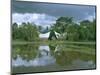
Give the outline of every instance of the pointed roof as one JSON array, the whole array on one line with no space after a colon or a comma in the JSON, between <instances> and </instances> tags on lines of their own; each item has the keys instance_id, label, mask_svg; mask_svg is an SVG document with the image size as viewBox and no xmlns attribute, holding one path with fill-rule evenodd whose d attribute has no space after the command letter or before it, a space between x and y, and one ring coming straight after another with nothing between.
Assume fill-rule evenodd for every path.
<instances>
[{"instance_id":1,"label":"pointed roof","mask_svg":"<svg viewBox=\"0 0 100 75\"><path fill-rule=\"evenodd\" d=\"M41 33L40 32L39 37L42 38L49 38L50 32L48 32L43 34ZM55 33L58 39L58 36L60 36L60 34L55 31Z\"/></svg>"},{"instance_id":2,"label":"pointed roof","mask_svg":"<svg viewBox=\"0 0 100 75\"><path fill-rule=\"evenodd\" d=\"M48 38L50 33L51 32L48 32L43 34L41 33L40 32L39 37L42 38Z\"/></svg>"}]
</instances>

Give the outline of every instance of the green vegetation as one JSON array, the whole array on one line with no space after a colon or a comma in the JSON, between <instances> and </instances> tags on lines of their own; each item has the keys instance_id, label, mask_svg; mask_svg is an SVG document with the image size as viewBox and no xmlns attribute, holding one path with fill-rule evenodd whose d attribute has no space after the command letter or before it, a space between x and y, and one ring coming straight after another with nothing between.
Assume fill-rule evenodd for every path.
<instances>
[{"instance_id":1,"label":"green vegetation","mask_svg":"<svg viewBox=\"0 0 100 75\"><path fill-rule=\"evenodd\" d=\"M21 58L22 56L22 59L24 59L28 61L34 59L36 56L38 52L37 49L38 49L38 45L29 44L31 45L29 45L26 44L22 45L13 45L12 55L13 59L16 59L19 54Z\"/></svg>"},{"instance_id":2,"label":"green vegetation","mask_svg":"<svg viewBox=\"0 0 100 75\"><path fill-rule=\"evenodd\" d=\"M49 44L50 52L51 56L53 56L56 60L56 64L49 65L45 66L35 66L37 67L29 66L30 67L20 66L12 67L13 69L13 73L18 73L16 72L20 73L25 72L23 73L30 72L38 72L38 70L41 71L48 71L61 70L65 70L80 69L80 68L83 69L91 69L96 67L94 66L96 62L94 61L96 61L95 56L95 48L92 48L88 46L87 47L83 45L79 46L78 47L79 43L78 45L68 44ZM21 44L23 45L13 45L12 56L14 60L18 59L18 54L22 59L23 60L24 60L28 62L37 58L41 58L42 60L40 53L42 52L39 49L40 44L23 44L25 45ZM75 62L75 61L79 62L78 64L73 62ZM57 51L54 50L58 49L57 50Z\"/></svg>"},{"instance_id":3,"label":"green vegetation","mask_svg":"<svg viewBox=\"0 0 100 75\"><path fill-rule=\"evenodd\" d=\"M45 33L49 31L50 31L50 34L48 39L51 40L52 40L52 36L53 36L57 39L55 40L71 41L96 41L96 22L95 18L93 21L84 20L79 23L80 24L75 23L72 17L61 17L57 19L55 24L51 25L51 27L50 28L46 27L44 30L42 26L34 25L36 24L27 23L23 23L20 25L19 25L16 23L15 22L12 26L12 39L18 41L31 41L31 42L40 40L39 37L39 33ZM54 31L58 32L60 35L58 39L57 38L55 33L54 32Z\"/></svg>"},{"instance_id":4,"label":"green vegetation","mask_svg":"<svg viewBox=\"0 0 100 75\"><path fill-rule=\"evenodd\" d=\"M50 34L48 40L52 40L54 36L55 39L57 39L57 37L53 29L52 31L51 29Z\"/></svg>"},{"instance_id":5,"label":"green vegetation","mask_svg":"<svg viewBox=\"0 0 100 75\"><path fill-rule=\"evenodd\" d=\"M64 40L75 41L95 41L96 39L96 20L95 19L91 22L87 20L84 20L79 23L81 24L78 24L74 22L72 16L71 18L69 17L62 17L58 18L59 19L55 22L57 23L53 25L52 28L54 30L60 33L61 34L61 38Z\"/></svg>"},{"instance_id":6,"label":"green vegetation","mask_svg":"<svg viewBox=\"0 0 100 75\"><path fill-rule=\"evenodd\" d=\"M27 23L21 23L23 24L18 26L17 23L14 23L12 26L12 36L13 40L27 41L34 41L39 39L39 35L38 30L35 24L34 25L30 23L25 24Z\"/></svg>"},{"instance_id":7,"label":"green vegetation","mask_svg":"<svg viewBox=\"0 0 100 75\"><path fill-rule=\"evenodd\" d=\"M34 67L32 66L26 67L22 66L16 67L18 66L12 66L13 70L12 72L15 73L20 73L33 72L37 72L42 71L40 72L47 71L53 71L64 70L81 69L93 69L95 68L96 60L96 26L96 22L95 18L93 21L84 20L79 23L80 24L75 23L72 17L61 17L57 19L55 24L51 25L51 27L46 27L45 29L41 26L36 25L31 23L23 23L20 25L19 25L16 23L12 24L12 59L16 60L17 59L20 57L21 59L26 61L28 62L37 58L42 59L41 56L41 52L43 55L44 51L42 50L43 51L39 50L40 45L41 46L45 46L45 45L49 46L50 50L51 57L52 55L56 60L55 64L53 64L45 66L38 66ZM48 39L40 39L39 36L40 33L45 33L49 32L50 30L50 33ZM57 36L55 32L57 32L61 35L59 37Z\"/></svg>"}]
</instances>

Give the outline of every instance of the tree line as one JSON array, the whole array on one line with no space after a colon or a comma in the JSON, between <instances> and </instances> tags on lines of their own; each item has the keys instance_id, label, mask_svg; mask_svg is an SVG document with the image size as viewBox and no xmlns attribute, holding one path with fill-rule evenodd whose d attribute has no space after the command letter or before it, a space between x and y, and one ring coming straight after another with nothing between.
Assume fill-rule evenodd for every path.
<instances>
[{"instance_id":1,"label":"tree line","mask_svg":"<svg viewBox=\"0 0 100 75\"><path fill-rule=\"evenodd\" d=\"M20 25L16 24L18 23L13 23L12 26L12 39L15 40L31 41L34 41L39 40L39 34L43 32L44 33L49 31L52 33L50 34L52 37L53 33L51 32L55 31L59 33L60 33L61 36L60 36L58 40L62 40L75 41L96 41L96 19L92 20L94 21L84 20L80 21L80 23L78 24L74 22L73 17L61 17L57 19L55 24L51 25L51 27L47 28L49 27L45 28L44 32L42 26L37 26L39 25L34 24L27 22L29 23L23 23Z\"/></svg>"},{"instance_id":2,"label":"tree line","mask_svg":"<svg viewBox=\"0 0 100 75\"><path fill-rule=\"evenodd\" d=\"M93 21L85 20L82 21L78 24L74 22L72 17L61 17L57 19L56 22L52 27L52 29L56 31L61 34L61 38L62 40L77 41L95 41L96 39L96 20L94 19Z\"/></svg>"},{"instance_id":3,"label":"tree line","mask_svg":"<svg viewBox=\"0 0 100 75\"><path fill-rule=\"evenodd\" d=\"M20 25L16 24L18 23L13 23L12 28L12 38L13 40L17 40L20 41L18 40L25 41L34 41L38 39L39 37L39 35L37 27L35 24L27 23L23 23Z\"/></svg>"}]
</instances>

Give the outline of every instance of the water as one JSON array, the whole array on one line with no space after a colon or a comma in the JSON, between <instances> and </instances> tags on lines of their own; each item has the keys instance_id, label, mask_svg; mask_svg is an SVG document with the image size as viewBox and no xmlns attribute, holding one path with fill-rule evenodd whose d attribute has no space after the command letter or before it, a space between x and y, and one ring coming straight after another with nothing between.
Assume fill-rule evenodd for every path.
<instances>
[{"instance_id":1,"label":"water","mask_svg":"<svg viewBox=\"0 0 100 75\"><path fill-rule=\"evenodd\" d=\"M96 65L95 60L95 48L92 48L89 46L90 47L86 46L87 47L83 46L75 45L59 44L53 44L55 45L51 44L47 45L35 44L26 44L22 45L13 45L12 50L12 72L14 73L18 73L35 72L40 72L51 71L68 70L86 69L93 69L97 66L94 65Z\"/></svg>"}]
</instances>

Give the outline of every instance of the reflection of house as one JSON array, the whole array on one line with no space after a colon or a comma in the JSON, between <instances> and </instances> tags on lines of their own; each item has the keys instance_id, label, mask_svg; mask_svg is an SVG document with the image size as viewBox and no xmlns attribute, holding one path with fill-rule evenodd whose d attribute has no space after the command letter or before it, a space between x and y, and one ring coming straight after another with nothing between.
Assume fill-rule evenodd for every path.
<instances>
[{"instance_id":1,"label":"reflection of house","mask_svg":"<svg viewBox=\"0 0 100 75\"><path fill-rule=\"evenodd\" d=\"M47 55L45 56L50 55L50 50L49 46L39 46L39 51L40 53L38 54L44 56Z\"/></svg>"},{"instance_id":2,"label":"reflection of house","mask_svg":"<svg viewBox=\"0 0 100 75\"><path fill-rule=\"evenodd\" d=\"M51 32L48 32L43 34L41 33L39 34L39 38L44 39L48 39L50 36ZM55 37L56 35L57 40L59 38L60 34L55 31L54 32L55 35L52 35L52 37Z\"/></svg>"}]
</instances>

